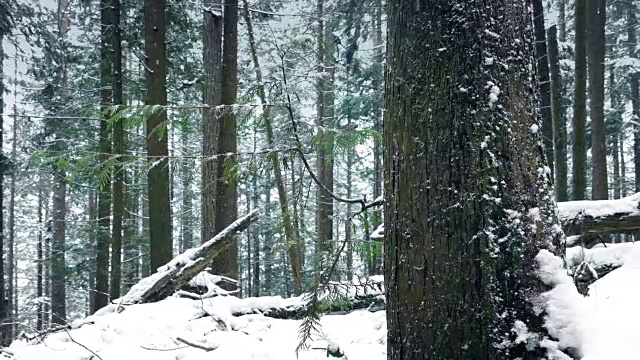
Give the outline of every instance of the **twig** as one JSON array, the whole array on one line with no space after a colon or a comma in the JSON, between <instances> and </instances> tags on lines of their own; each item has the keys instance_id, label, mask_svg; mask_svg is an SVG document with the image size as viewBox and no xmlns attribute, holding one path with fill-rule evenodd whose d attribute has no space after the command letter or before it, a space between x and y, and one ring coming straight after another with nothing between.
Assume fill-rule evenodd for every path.
<instances>
[{"instance_id":1,"label":"twig","mask_svg":"<svg viewBox=\"0 0 640 360\"><path fill-rule=\"evenodd\" d=\"M190 342L179 337L177 337L176 340L189 346L203 350L209 352L217 349L217 345L216 347L209 347L205 346Z\"/></svg>"},{"instance_id":2,"label":"twig","mask_svg":"<svg viewBox=\"0 0 640 360\"><path fill-rule=\"evenodd\" d=\"M90 349L86 346L74 340L70 333L67 329L63 329L66 333L71 341L76 344L88 351L94 356L100 360L103 360L97 353Z\"/></svg>"}]
</instances>

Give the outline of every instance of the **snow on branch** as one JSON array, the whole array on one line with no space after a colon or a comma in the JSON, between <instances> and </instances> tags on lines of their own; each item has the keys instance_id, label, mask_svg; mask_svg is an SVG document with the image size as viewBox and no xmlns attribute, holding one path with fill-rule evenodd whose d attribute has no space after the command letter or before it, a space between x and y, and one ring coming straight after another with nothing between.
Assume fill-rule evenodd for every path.
<instances>
[{"instance_id":1,"label":"snow on branch","mask_svg":"<svg viewBox=\"0 0 640 360\"><path fill-rule=\"evenodd\" d=\"M576 201L562 202L558 203L559 217L566 235L592 235L622 233L634 233L640 231L640 192L622 199L589 201Z\"/></svg>"}]
</instances>

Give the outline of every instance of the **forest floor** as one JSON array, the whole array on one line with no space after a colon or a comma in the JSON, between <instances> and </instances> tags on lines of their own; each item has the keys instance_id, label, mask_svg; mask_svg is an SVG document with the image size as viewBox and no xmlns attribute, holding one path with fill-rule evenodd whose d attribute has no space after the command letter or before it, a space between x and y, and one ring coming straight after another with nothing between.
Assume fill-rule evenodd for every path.
<instances>
[{"instance_id":1,"label":"forest floor","mask_svg":"<svg viewBox=\"0 0 640 360\"><path fill-rule=\"evenodd\" d=\"M117 305L111 305L92 316L73 324L74 330L51 333L40 344L29 344L25 341L15 341L9 349L16 360L126 360L130 359L179 360L210 359L214 353L216 359L306 360L327 358L326 347L332 344L339 346L349 360L382 360L386 358L386 327L384 311L359 310L343 315L325 315L321 320L323 334L310 343L311 348L303 351L296 357L300 321L275 319L256 314L240 316L231 315L240 305L256 308L301 302L301 298L283 299L276 297L254 298L248 302L231 297L220 296L212 299L199 300L171 297L156 303L127 306L122 312L116 312ZM589 256L618 257L624 265L591 285L589 296L584 298L571 290L554 299L557 311L547 325L553 328L552 334L559 334L560 346L577 347L584 360L636 360L640 358L640 253L640 244L609 245L606 251L592 250Z\"/></svg>"}]
</instances>

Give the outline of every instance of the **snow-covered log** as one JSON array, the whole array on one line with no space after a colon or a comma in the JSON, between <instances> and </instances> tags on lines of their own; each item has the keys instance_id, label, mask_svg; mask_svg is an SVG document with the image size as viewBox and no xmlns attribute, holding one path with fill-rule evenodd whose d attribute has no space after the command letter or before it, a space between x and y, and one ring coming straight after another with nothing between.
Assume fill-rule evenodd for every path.
<instances>
[{"instance_id":1,"label":"snow-covered log","mask_svg":"<svg viewBox=\"0 0 640 360\"><path fill-rule=\"evenodd\" d=\"M621 199L612 200L578 201L558 202L559 217L566 235L591 235L640 232L640 193L635 194Z\"/></svg>"},{"instance_id":2,"label":"snow-covered log","mask_svg":"<svg viewBox=\"0 0 640 360\"><path fill-rule=\"evenodd\" d=\"M566 235L570 237L567 245L571 246L580 242L585 241L591 244L599 242L596 235L607 234L640 233L640 192L622 199L608 200L593 200L558 202L558 212L561 224ZM382 223L369 237L373 240L382 240L384 236L384 227Z\"/></svg>"},{"instance_id":3,"label":"snow-covered log","mask_svg":"<svg viewBox=\"0 0 640 360\"><path fill-rule=\"evenodd\" d=\"M245 229L259 217L257 208L245 216L237 220L211 239L198 247L187 250L173 259L165 265L157 269L157 272L141 280L130 289L128 293L121 298L113 301L114 303L124 305L159 301L172 294L177 290L188 285L191 280L209 266L217 253L226 245L228 240L238 232Z\"/></svg>"},{"instance_id":4,"label":"snow-covered log","mask_svg":"<svg viewBox=\"0 0 640 360\"><path fill-rule=\"evenodd\" d=\"M632 257L634 252L640 252L640 243L623 243L619 244L609 244L605 247L601 246L589 249L579 246L569 247L566 251L566 258L567 266L572 273L584 262L588 264L597 273L597 277L600 278L612 271L622 266L628 258Z\"/></svg>"}]
</instances>

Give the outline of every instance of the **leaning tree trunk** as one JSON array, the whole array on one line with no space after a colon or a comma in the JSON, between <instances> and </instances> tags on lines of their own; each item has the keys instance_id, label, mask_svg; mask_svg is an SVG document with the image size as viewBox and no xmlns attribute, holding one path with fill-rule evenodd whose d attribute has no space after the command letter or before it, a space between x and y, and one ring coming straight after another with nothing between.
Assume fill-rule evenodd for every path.
<instances>
[{"instance_id":1,"label":"leaning tree trunk","mask_svg":"<svg viewBox=\"0 0 640 360\"><path fill-rule=\"evenodd\" d=\"M559 252L562 233L558 232L550 181L545 165L535 90L533 29L527 0L480 2L437 0L428 3L404 0L391 0L388 13L389 31L386 98L387 115L384 127L385 197L385 285L387 289L388 359L541 359L545 353L538 342L516 342L515 325L522 320L532 335L543 333L543 313L537 313L532 301L547 288L536 276L536 257L543 248Z\"/></svg>"}]
</instances>

